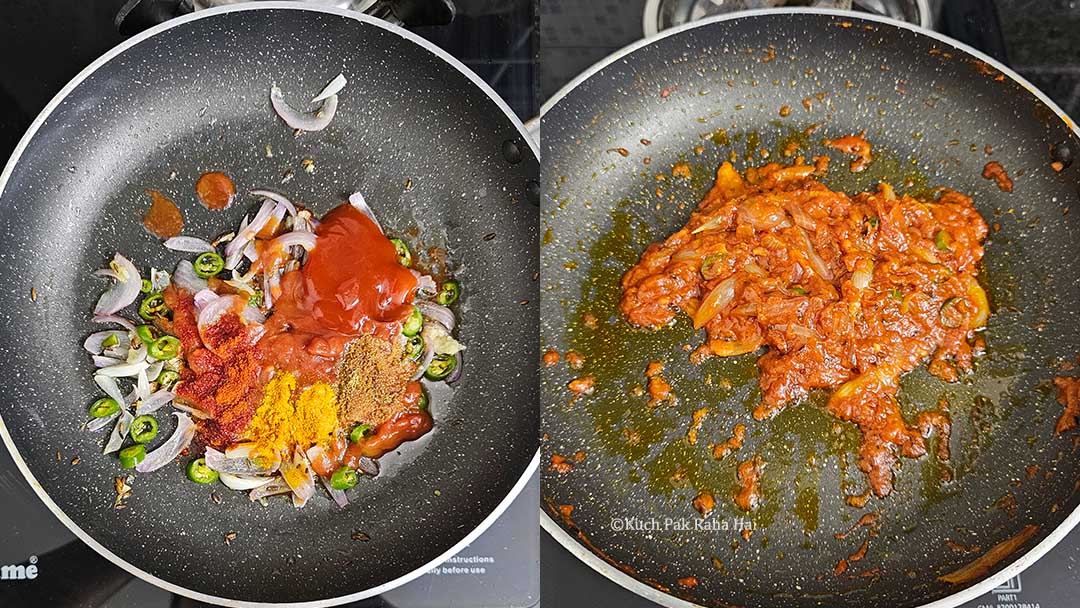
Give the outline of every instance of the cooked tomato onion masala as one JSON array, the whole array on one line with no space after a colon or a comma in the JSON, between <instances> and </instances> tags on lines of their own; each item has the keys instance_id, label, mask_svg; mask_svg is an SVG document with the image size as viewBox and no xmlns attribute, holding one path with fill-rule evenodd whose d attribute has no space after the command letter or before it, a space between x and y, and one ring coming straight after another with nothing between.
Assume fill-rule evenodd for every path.
<instances>
[{"instance_id":1,"label":"cooked tomato onion masala","mask_svg":"<svg viewBox=\"0 0 1080 608\"><path fill-rule=\"evenodd\" d=\"M832 414L857 426L862 435L858 464L878 497L889 495L898 458L923 456L934 428L946 436L950 425L946 412L922 411L911 424L902 417L896 394L900 376L928 360L930 373L950 383L972 368L973 359L985 348L980 333L989 315L987 297L977 278L987 226L967 195L942 189L932 201L897 195L889 185L851 196L831 190L817 180L816 168L797 161L792 167L773 163L740 173L727 161L718 168L715 183L681 230L647 248L636 265L623 275L620 309L631 324L658 330L684 312L708 337L692 354L693 361L765 351L758 359L762 397L753 417L766 420L788 405L806 398L812 389L833 389L827 408Z\"/></svg>"}]
</instances>

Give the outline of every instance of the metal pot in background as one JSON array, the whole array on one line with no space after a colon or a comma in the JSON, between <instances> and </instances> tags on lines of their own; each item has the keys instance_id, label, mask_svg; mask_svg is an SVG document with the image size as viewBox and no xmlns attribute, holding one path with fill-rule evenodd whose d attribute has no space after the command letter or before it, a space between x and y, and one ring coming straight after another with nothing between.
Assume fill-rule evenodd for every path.
<instances>
[{"instance_id":1,"label":"metal pot in background","mask_svg":"<svg viewBox=\"0 0 1080 608\"><path fill-rule=\"evenodd\" d=\"M748 10L788 7L808 7L820 9L830 9L851 10L908 22L929 29L933 29L935 12L930 4L936 0L647 0L643 18L643 29L646 37L650 37L669 28L714 16Z\"/></svg>"}]
</instances>

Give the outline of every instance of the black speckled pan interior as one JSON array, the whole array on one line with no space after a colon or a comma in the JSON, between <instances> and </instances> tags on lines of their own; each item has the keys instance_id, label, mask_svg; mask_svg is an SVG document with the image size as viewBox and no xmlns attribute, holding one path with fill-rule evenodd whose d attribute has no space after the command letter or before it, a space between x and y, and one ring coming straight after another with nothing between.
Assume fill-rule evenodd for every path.
<instances>
[{"instance_id":1,"label":"black speckled pan interior","mask_svg":"<svg viewBox=\"0 0 1080 608\"><path fill-rule=\"evenodd\" d=\"M1080 163L1054 170L1052 152L1080 151L1071 123L1020 82L948 41L888 23L831 14L774 12L705 23L645 44L611 61L556 99L542 116L542 347L577 351L587 358L582 371L561 364L543 370L543 498L551 529L564 544L602 571L665 605L804 607L953 605L984 591L988 577L1016 572L1067 532L1079 517L1077 436L1053 436L1061 409L1050 383L1064 360L1075 362L1080 350L1080 259L1077 179ZM821 398L790 407L771 421L755 422L750 413L760 397L754 355L693 365L683 347L701 343L686 321L654 333L632 329L618 312L619 279L648 244L677 231L709 187L719 163L733 157L739 170L775 159L794 142L807 157L828 153L833 158L827 184L851 193L874 188L880 180L917 194L942 185L970 194L987 222L996 225L986 243L985 276L994 309L986 334L988 351L971 377L957 384L943 384L921 369L903 379L901 402L906 416L948 398L954 423L951 439L953 482L942 482L941 465L934 456L902 461L893 495L858 509L844 503L844 494L860 494L867 483L855 463L858 434L823 411ZM755 454L764 457L763 502L750 518L756 529L747 540L739 531L745 515L733 503L737 464ZM646 364L663 359L678 402L652 411L630 389L643 383ZM820 141L865 131L876 158L864 174L851 174L845 157ZM1019 541L960 584L938 579L978 559L1007 538ZM744 448L723 460L712 459L707 444L724 442L737 422L749 428ZM708 523L727 528L703 529L691 501L702 490L713 492L718 504ZM999 161L1016 181L1011 195L980 175L989 160ZM597 377L596 393L572 400L566 383L583 374ZM880 533L871 537L864 528L837 539L866 513L879 513ZM693 447L685 439L693 410L710 408ZM655 530L618 530L627 518L660 522ZM554 453L578 462L561 474L546 467ZM692 522L688 531L665 524L666 517ZM671 173L680 161L689 164L688 179ZM833 572L841 557L849 560L846 573ZM852 558L866 539L868 549L860 561Z\"/></svg>"},{"instance_id":2,"label":"black speckled pan interior","mask_svg":"<svg viewBox=\"0 0 1080 608\"><path fill-rule=\"evenodd\" d=\"M324 606L384 590L459 544L499 507L529 468L537 448L537 191L538 161L510 112L454 64L394 28L343 13L276 6L200 14L138 40L87 74L50 112L12 162L0 202L0 318L1 402L5 438L68 526L117 559L177 591L213 602L317 602ZM301 511L279 497L263 507L237 492L189 483L179 462L135 479L124 510L113 509L118 460L100 453L108 432L82 432L87 405L98 396L81 340L98 327L88 317L106 283L90 275L118 250L142 266L173 267L178 259L139 224L150 202L145 189L158 189L183 209L186 235L205 237L231 231L255 202L247 197L224 212L207 212L195 199L194 182L205 171L225 171L241 189L277 189L321 214L361 190L389 233L418 234L412 241L446 248L455 273L465 286L460 305L460 340L468 345L464 376L452 390L441 384L430 389L435 430L382 459L383 473L350 491L348 508L340 510L322 494ZM298 106L340 72L348 77L337 116L327 130L297 136L272 113L267 92L276 82ZM167 416L160 416L163 439L173 430ZM304 158L314 161L314 173L302 170Z\"/></svg>"}]
</instances>

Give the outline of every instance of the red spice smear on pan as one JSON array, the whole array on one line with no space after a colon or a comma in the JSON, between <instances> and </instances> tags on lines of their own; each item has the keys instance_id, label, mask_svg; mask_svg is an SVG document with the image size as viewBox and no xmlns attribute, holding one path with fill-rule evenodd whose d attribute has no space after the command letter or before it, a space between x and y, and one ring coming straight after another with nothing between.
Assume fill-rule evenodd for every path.
<instances>
[{"instance_id":1,"label":"red spice smear on pan","mask_svg":"<svg viewBox=\"0 0 1080 608\"><path fill-rule=\"evenodd\" d=\"M209 172L202 175L196 183L196 194L203 205L207 208L213 210L221 210L227 208L234 199L236 192L235 186L228 176L219 172Z\"/></svg>"},{"instance_id":2,"label":"red spice smear on pan","mask_svg":"<svg viewBox=\"0 0 1080 608\"><path fill-rule=\"evenodd\" d=\"M317 244L303 267L283 274L280 294L274 294L274 312L265 324L266 332L259 344L266 366L295 371L302 382L322 381L333 382L336 378L336 364L346 345L359 335L374 335L388 339L400 332L400 324L412 311L411 299L418 282L410 270L399 264L394 246L368 217L351 205L344 204L329 212L316 230Z\"/></svg>"},{"instance_id":3,"label":"red spice smear on pan","mask_svg":"<svg viewBox=\"0 0 1080 608\"><path fill-rule=\"evenodd\" d=\"M173 202L154 189L145 191L150 196L152 201L151 206L142 219L142 223L147 230L159 237L165 239L181 235L184 223L181 211Z\"/></svg>"},{"instance_id":4,"label":"red spice smear on pan","mask_svg":"<svg viewBox=\"0 0 1080 608\"><path fill-rule=\"evenodd\" d=\"M1062 377L1055 377L1053 381L1057 389L1057 401L1064 406L1064 410L1057 422L1055 428L1055 436L1072 429L1076 428L1080 414L1080 378Z\"/></svg>"},{"instance_id":5,"label":"red spice smear on pan","mask_svg":"<svg viewBox=\"0 0 1080 608\"><path fill-rule=\"evenodd\" d=\"M194 306L193 294L170 285L164 292L166 303L173 312L173 330L181 342L187 365L176 391L178 398L209 414L211 418L197 421L205 443L222 449L237 440L255 413L262 395L259 377L262 359L248 328L235 312L228 312L205 331L205 345L199 334Z\"/></svg>"},{"instance_id":6,"label":"red spice smear on pan","mask_svg":"<svg viewBox=\"0 0 1080 608\"><path fill-rule=\"evenodd\" d=\"M1003 166L998 161L990 161L984 167L982 175L985 179L993 179L1000 190L1011 193L1013 189L1013 183Z\"/></svg>"}]
</instances>

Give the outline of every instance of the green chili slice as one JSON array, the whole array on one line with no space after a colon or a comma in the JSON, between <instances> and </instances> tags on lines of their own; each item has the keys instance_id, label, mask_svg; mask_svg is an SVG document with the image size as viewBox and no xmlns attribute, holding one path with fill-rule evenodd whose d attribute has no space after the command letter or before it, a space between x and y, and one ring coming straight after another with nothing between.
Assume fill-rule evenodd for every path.
<instances>
[{"instance_id":1,"label":"green chili slice","mask_svg":"<svg viewBox=\"0 0 1080 608\"><path fill-rule=\"evenodd\" d=\"M146 455L145 445L140 444L136 444L127 447L120 450L118 455L120 463L122 467L130 469L134 468L145 459Z\"/></svg>"},{"instance_id":2,"label":"green chili slice","mask_svg":"<svg viewBox=\"0 0 1080 608\"><path fill-rule=\"evenodd\" d=\"M891 296L896 300L903 300L903 294L900 289L894 287L891 291Z\"/></svg>"},{"instance_id":3,"label":"green chili slice","mask_svg":"<svg viewBox=\"0 0 1080 608\"><path fill-rule=\"evenodd\" d=\"M703 278L710 280L718 276L720 270L722 269L720 263L727 257L722 253L716 253L704 257L701 263L700 272Z\"/></svg>"},{"instance_id":4,"label":"green chili slice","mask_svg":"<svg viewBox=\"0 0 1080 608\"><path fill-rule=\"evenodd\" d=\"M407 244L402 240L398 238L390 238L390 242L394 245L398 258L400 264L407 267L412 265L412 254Z\"/></svg>"},{"instance_id":5,"label":"green chili slice","mask_svg":"<svg viewBox=\"0 0 1080 608\"><path fill-rule=\"evenodd\" d=\"M191 461L187 466L186 471L187 477L192 481L199 484L211 484L217 481L220 476L218 472L209 468L206 464L205 458L199 458Z\"/></svg>"},{"instance_id":6,"label":"green chili slice","mask_svg":"<svg viewBox=\"0 0 1080 608\"><path fill-rule=\"evenodd\" d=\"M373 430L373 426L366 424L355 424L352 428L349 434L349 441L353 443L358 443Z\"/></svg>"},{"instance_id":7,"label":"green chili slice","mask_svg":"<svg viewBox=\"0 0 1080 608\"><path fill-rule=\"evenodd\" d=\"M134 418L131 424L130 433L133 440L138 443L143 444L147 443L155 438L158 432L158 424L155 418L149 415L141 415Z\"/></svg>"},{"instance_id":8,"label":"green chili slice","mask_svg":"<svg viewBox=\"0 0 1080 608\"><path fill-rule=\"evenodd\" d=\"M436 354L431 363L425 371L424 376L431 380L442 380L451 374L456 367L456 359L453 355L445 354Z\"/></svg>"},{"instance_id":9,"label":"green chili slice","mask_svg":"<svg viewBox=\"0 0 1080 608\"><path fill-rule=\"evenodd\" d=\"M951 235L948 231L942 230L934 234L935 245L939 251L951 251L952 240Z\"/></svg>"},{"instance_id":10,"label":"green chili slice","mask_svg":"<svg viewBox=\"0 0 1080 608\"><path fill-rule=\"evenodd\" d=\"M407 359L413 361L419 360L423 355L425 348L425 342L422 336L418 335L410 336L405 344L404 351Z\"/></svg>"},{"instance_id":11,"label":"green chili slice","mask_svg":"<svg viewBox=\"0 0 1080 608\"><path fill-rule=\"evenodd\" d=\"M168 360L177 356L180 348L180 340L173 336L166 335L159 338L149 345L147 354L157 360Z\"/></svg>"},{"instance_id":12,"label":"green chili slice","mask_svg":"<svg viewBox=\"0 0 1080 608\"><path fill-rule=\"evenodd\" d=\"M355 469L347 467L340 467L330 476L330 484L332 488L339 490L347 490L358 484L359 477Z\"/></svg>"},{"instance_id":13,"label":"green chili slice","mask_svg":"<svg viewBox=\"0 0 1080 608\"><path fill-rule=\"evenodd\" d=\"M171 370L163 370L158 377L157 380L160 386L167 389L172 387L179 379L179 373Z\"/></svg>"},{"instance_id":14,"label":"green chili slice","mask_svg":"<svg viewBox=\"0 0 1080 608\"><path fill-rule=\"evenodd\" d=\"M102 345L103 349L108 349L119 344L119 340L118 335L112 334L107 337L103 340Z\"/></svg>"},{"instance_id":15,"label":"green chili slice","mask_svg":"<svg viewBox=\"0 0 1080 608\"><path fill-rule=\"evenodd\" d=\"M151 321L158 317L166 315L169 311L162 294L154 292L150 294L141 301L139 308L139 316L146 320Z\"/></svg>"},{"instance_id":16,"label":"green chili slice","mask_svg":"<svg viewBox=\"0 0 1080 608\"><path fill-rule=\"evenodd\" d=\"M151 281L147 279L141 279L141 287L140 289L141 293L149 293L153 291L153 285Z\"/></svg>"},{"instance_id":17,"label":"green chili slice","mask_svg":"<svg viewBox=\"0 0 1080 608\"><path fill-rule=\"evenodd\" d=\"M141 325L136 327L136 333L139 338L144 344L149 345L153 343L158 338L158 332L154 326L150 325Z\"/></svg>"},{"instance_id":18,"label":"green chili slice","mask_svg":"<svg viewBox=\"0 0 1080 608\"><path fill-rule=\"evenodd\" d=\"M202 278L208 278L216 275L224 269L224 258L215 252L205 252L197 256L193 264L196 275Z\"/></svg>"},{"instance_id":19,"label":"green chili slice","mask_svg":"<svg viewBox=\"0 0 1080 608\"><path fill-rule=\"evenodd\" d=\"M89 413L92 417L99 418L103 418L111 416L119 410L119 403L113 398L106 397L96 400L89 408Z\"/></svg>"},{"instance_id":20,"label":"green chili slice","mask_svg":"<svg viewBox=\"0 0 1080 608\"><path fill-rule=\"evenodd\" d=\"M253 293L248 296L248 305L252 306L257 308L261 306L263 302L263 294L261 290L256 289Z\"/></svg>"},{"instance_id":21,"label":"green chili slice","mask_svg":"<svg viewBox=\"0 0 1080 608\"><path fill-rule=\"evenodd\" d=\"M879 218L875 217L870 217L866 219L867 223L870 227L875 228L879 225Z\"/></svg>"},{"instance_id":22,"label":"green chili slice","mask_svg":"<svg viewBox=\"0 0 1080 608\"><path fill-rule=\"evenodd\" d=\"M417 407L421 410L427 410L429 405L429 398L426 391L421 387L421 394L417 403Z\"/></svg>"},{"instance_id":23,"label":"green chili slice","mask_svg":"<svg viewBox=\"0 0 1080 608\"><path fill-rule=\"evenodd\" d=\"M402 329L403 335L410 337L419 334L423 326L423 317L418 307L414 306L408 318L403 322Z\"/></svg>"},{"instance_id":24,"label":"green chili slice","mask_svg":"<svg viewBox=\"0 0 1080 608\"><path fill-rule=\"evenodd\" d=\"M800 286L793 286L790 290L794 293L801 296L806 296L809 292L804 288Z\"/></svg>"},{"instance_id":25,"label":"green chili slice","mask_svg":"<svg viewBox=\"0 0 1080 608\"><path fill-rule=\"evenodd\" d=\"M435 295L435 300L439 305L448 306L454 302L459 298L461 290L461 285L457 280L451 279L444 282L441 286L439 292Z\"/></svg>"}]
</instances>

